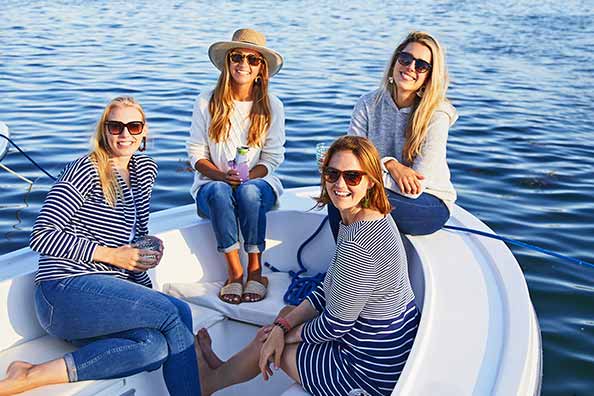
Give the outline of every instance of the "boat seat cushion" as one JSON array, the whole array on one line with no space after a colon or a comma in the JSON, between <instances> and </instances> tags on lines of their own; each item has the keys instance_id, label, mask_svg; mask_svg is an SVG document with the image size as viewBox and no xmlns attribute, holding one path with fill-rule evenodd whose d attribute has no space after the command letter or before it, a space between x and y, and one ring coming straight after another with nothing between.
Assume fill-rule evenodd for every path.
<instances>
[{"instance_id":1,"label":"boat seat cushion","mask_svg":"<svg viewBox=\"0 0 594 396\"><path fill-rule=\"evenodd\" d=\"M182 299L190 303L215 310L232 319L248 323L262 326L267 325L273 322L280 309L284 306L283 297L290 283L290 277L286 272L265 273L269 280L268 292L266 298L260 301L251 303L243 303L236 305L226 303L219 299L219 292L225 281L186 283L171 283L163 285L163 291L169 294Z\"/></svg>"}]
</instances>

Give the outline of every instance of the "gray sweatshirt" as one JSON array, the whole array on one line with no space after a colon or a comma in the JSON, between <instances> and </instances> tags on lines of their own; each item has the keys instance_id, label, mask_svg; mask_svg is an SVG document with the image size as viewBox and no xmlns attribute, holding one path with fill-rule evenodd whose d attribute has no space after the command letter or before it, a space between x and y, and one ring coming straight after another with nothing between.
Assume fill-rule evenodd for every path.
<instances>
[{"instance_id":1,"label":"gray sweatshirt","mask_svg":"<svg viewBox=\"0 0 594 396\"><path fill-rule=\"evenodd\" d=\"M449 127L457 120L458 116L454 107L445 101L436 110L429 123L425 141L422 145L420 153L415 159L412 165L413 169L423 175L425 179L421 181L421 193L413 195L403 193L384 166L384 186L390 190L410 198L417 198L423 191L442 200L451 211L451 207L456 199L456 192L450 180L450 173L446 156L446 148ZM370 139L378 150L382 159L382 165L390 159L394 159L402 163L402 153L405 142L405 129L412 108L398 109L389 93L382 94L382 90L376 90L362 96L355 106L350 123L348 134L366 137Z\"/></svg>"}]
</instances>

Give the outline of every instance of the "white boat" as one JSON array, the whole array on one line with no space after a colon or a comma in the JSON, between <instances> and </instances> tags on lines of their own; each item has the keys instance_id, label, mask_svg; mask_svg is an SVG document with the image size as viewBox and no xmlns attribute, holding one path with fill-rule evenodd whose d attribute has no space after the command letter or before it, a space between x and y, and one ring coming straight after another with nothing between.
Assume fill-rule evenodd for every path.
<instances>
[{"instance_id":1,"label":"white boat","mask_svg":"<svg viewBox=\"0 0 594 396\"><path fill-rule=\"evenodd\" d=\"M542 373L542 352L539 326L524 277L517 262L506 245L499 241L453 231L441 230L429 236L407 236L405 240L412 283L422 315L419 330L408 361L392 395L539 395ZM216 295L226 276L224 259L215 249L216 244L209 222L197 217L194 204L151 214L150 231L164 240L165 250L162 262L151 274L155 287L190 301L194 316L195 328L208 327L213 340L213 350L225 359L248 343L260 325L270 323L283 304L282 297L290 281L286 272L269 273L270 282L269 295L262 302L233 305L222 303ZM37 322L33 305L33 279L37 265L37 254L25 248L0 257L0 294L2 301L0 315L0 372L4 372L9 362L16 359L39 362L58 357L74 347L44 333ZM297 269L297 249L312 234L325 216L325 212L310 210L314 203L310 197L319 191L316 187L288 189L282 197L280 207L268 214L267 248L263 259L281 270ZM159 370L121 379L94 381L48 386L31 391L25 395L129 396L168 395ZM277 371L267 384L260 378L220 391L216 395L308 395L281 372ZM302 258L312 275L324 271L331 258L335 243L327 226L304 250ZM488 227L462 208L455 206L449 224L491 232Z\"/></svg>"}]
</instances>

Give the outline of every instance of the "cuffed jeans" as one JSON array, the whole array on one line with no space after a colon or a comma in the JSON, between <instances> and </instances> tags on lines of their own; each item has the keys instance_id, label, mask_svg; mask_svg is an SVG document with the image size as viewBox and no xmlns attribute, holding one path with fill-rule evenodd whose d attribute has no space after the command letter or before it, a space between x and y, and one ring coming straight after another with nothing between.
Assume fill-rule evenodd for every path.
<instances>
[{"instance_id":1,"label":"cuffed jeans","mask_svg":"<svg viewBox=\"0 0 594 396\"><path fill-rule=\"evenodd\" d=\"M173 396L200 395L199 373L195 354L191 312L189 306L183 301L140 285L108 275L94 274L40 282L35 289L35 303L37 316L42 327L50 334L75 344L79 349L64 356L70 382L126 377L143 371L151 371L163 366L163 377L169 393Z\"/></svg>"},{"instance_id":2,"label":"cuffed jeans","mask_svg":"<svg viewBox=\"0 0 594 396\"><path fill-rule=\"evenodd\" d=\"M271 186L265 181L261 179L253 179L239 185L234 188L226 182L218 181L211 181L200 187L196 197L197 209L199 216L210 219L217 241L217 248L220 252L227 253L239 249L239 228L243 236L245 251L249 253L259 253L264 251L265 247L266 223L266 213L272 208L276 201L276 196Z\"/></svg>"},{"instance_id":3,"label":"cuffed jeans","mask_svg":"<svg viewBox=\"0 0 594 396\"><path fill-rule=\"evenodd\" d=\"M418 198L414 199L408 198L388 190L386 190L392 209L391 214L400 232L405 234L414 235L423 235L430 234L438 230L446 223L450 216L449 210L442 200L430 194L422 193ZM330 203L328 206L328 214L330 226L335 239L337 238L340 219L341 219L339 211Z\"/></svg>"}]
</instances>

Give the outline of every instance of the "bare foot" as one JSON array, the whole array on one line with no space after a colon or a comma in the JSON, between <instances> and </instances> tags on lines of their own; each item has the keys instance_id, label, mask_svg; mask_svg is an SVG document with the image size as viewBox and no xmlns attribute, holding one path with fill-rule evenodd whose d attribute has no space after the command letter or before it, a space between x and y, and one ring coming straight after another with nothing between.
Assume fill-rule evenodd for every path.
<instances>
[{"instance_id":1,"label":"bare foot","mask_svg":"<svg viewBox=\"0 0 594 396\"><path fill-rule=\"evenodd\" d=\"M26 391L35 387L36 386L27 381L27 375L29 371L35 365L21 361L15 361L10 364L6 372L6 378L0 381L0 396L5 396L12 395Z\"/></svg>"},{"instance_id":2,"label":"bare foot","mask_svg":"<svg viewBox=\"0 0 594 396\"><path fill-rule=\"evenodd\" d=\"M216 369L221 366L224 362L216 355L212 349L212 340L207 330L208 329L203 328L198 331L196 338L202 352L202 354L206 362L211 369Z\"/></svg>"}]
</instances>

